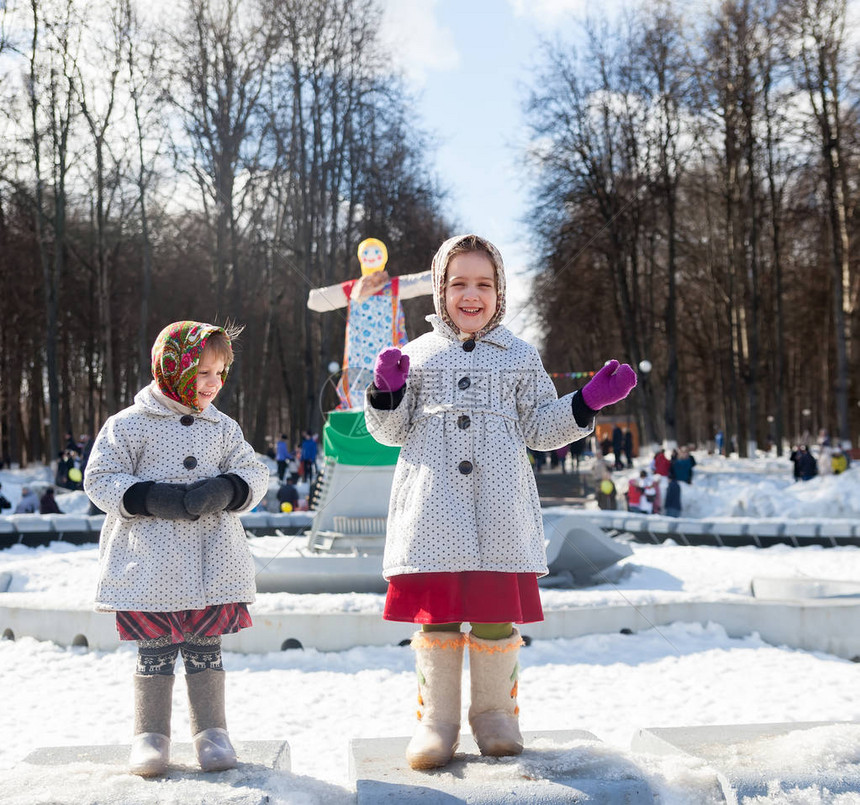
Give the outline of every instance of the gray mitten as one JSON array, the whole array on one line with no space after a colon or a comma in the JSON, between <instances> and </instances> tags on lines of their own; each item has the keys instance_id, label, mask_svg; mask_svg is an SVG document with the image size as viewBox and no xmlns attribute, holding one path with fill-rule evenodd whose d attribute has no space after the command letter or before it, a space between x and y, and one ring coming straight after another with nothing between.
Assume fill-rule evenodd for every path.
<instances>
[{"instance_id":1,"label":"gray mitten","mask_svg":"<svg viewBox=\"0 0 860 805\"><path fill-rule=\"evenodd\" d=\"M153 483L147 491L145 498L145 504L146 513L155 517L171 520L193 520L197 518L187 509L184 501L187 490L186 484Z\"/></svg>"},{"instance_id":2,"label":"gray mitten","mask_svg":"<svg viewBox=\"0 0 860 805\"><path fill-rule=\"evenodd\" d=\"M232 502L235 492L235 487L228 478L221 476L200 480L190 486L185 494L184 503L189 512L195 515L199 515L223 511Z\"/></svg>"}]
</instances>

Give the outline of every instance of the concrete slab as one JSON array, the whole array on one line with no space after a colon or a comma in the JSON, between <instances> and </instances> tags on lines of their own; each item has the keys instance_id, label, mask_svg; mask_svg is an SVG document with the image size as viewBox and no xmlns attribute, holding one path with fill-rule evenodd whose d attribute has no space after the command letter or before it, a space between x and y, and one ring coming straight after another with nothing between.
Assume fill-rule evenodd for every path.
<instances>
[{"instance_id":1,"label":"concrete slab","mask_svg":"<svg viewBox=\"0 0 860 805\"><path fill-rule=\"evenodd\" d=\"M43 747L35 750L24 758L25 763L43 766L57 766L71 763L88 762L100 765L124 766L127 762L130 749L129 745L96 745L94 746L75 746ZM245 765L261 766L273 770L290 771L290 750L287 741L235 741L235 746L240 769ZM173 742L171 749L171 771L168 777L184 772L200 772L192 744Z\"/></svg>"},{"instance_id":2,"label":"concrete slab","mask_svg":"<svg viewBox=\"0 0 860 805\"><path fill-rule=\"evenodd\" d=\"M11 769L5 770L1 800L10 805L30 805L36 801L56 805L157 805L161 803L206 803L222 805L259 805L275 802L331 803L335 805L352 805L355 793L350 789L290 772L290 748L283 740L235 741L239 762L235 769L206 774L199 769L190 743L174 743L170 771L164 776L149 778L138 777L127 772L128 746L48 747L36 750Z\"/></svg>"},{"instance_id":3,"label":"concrete slab","mask_svg":"<svg viewBox=\"0 0 860 805\"><path fill-rule=\"evenodd\" d=\"M852 581L819 579L811 578L784 578L754 577L751 583L752 594L759 599L765 599L788 600L830 598L860 598L860 582Z\"/></svg>"},{"instance_id":4,"label":"concrete slab","mask_svg":"<svg viewBox=\"0 0 860 805\"><path fill-rule=\"evenodd\" d=\"M821 801L817 796L825 792L828 797L860 794L860 766L856 749L860 736L860 723L799 722L791 723L724 725L715 726L641 729L632 739L632 751L661 755L689 755L707 763L716 773L727 803L737 803L756 798L766 801L778 793L791 792L793 797L809 791L810 801Z\"/></svg>"},{"instance_id":5,"label":"concrete slab","mask_svg":"<svg viewBox=\"0 0 860 805\"><path fill-rule=\"evenodd\" d=\"M556 803L589 803L608 805L647 803L653 805L656 797L638 767L619 753L608 751L594 735L583 730L524 733L525 747L522 756L502 758L481 757L472 737L464 732L454 758L443 770L415 771L409 768L404 757L408 738L357 739L350 742L350 774L356 787L357 805L380 805L384 803L405 803L491 805L528 802L537 805L552 805Z\"/></svg>"}]
</instances>

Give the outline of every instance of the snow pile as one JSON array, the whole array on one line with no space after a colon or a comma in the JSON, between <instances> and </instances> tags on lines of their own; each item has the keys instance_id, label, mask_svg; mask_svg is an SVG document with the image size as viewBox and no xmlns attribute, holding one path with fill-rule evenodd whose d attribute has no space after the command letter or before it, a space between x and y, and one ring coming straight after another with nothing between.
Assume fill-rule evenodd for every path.
<instances>
[{"instance_id":1,"label":"snow pile","mask_svg":"<svg viewBox=\"0 0 860 805\"><path fill-rule=\"evenodd\" d=\"M217 784L192 772L164 782L141 781L117 769L78 764L56 767L30 767L21 760L38 747L127 743L130 738L134 647L126 645L111 653L63 647L26 638L0 642L0 671L5 693L0 735L3 802L244 802L259 789L274 803L345 803L354 801L348 769L348 739L409 735L414 717L415 682L412 651L404 647L361 647L341 652L287 651L261 655L226 653L228 721L235 740L289 740L292 757L292 773L258 769L243 785ZM776 722L860 721L860 693L854 664L833 656L768 645L755 635L731 639L722 626L677 623L632 634L595 634L574 639L536 640L522 652L520 699L522 730L586 730L604 743L537 744L522 758L476 761L469 777L491 786L512 772L539 781L575 772L601 777L628 774L645 778L664 803L697 805L715 800L713 771L691 757L657 757L630 751L632 736L641 728ZM691 548L667 545L634 545L634 554L609 571L606 582L584 590L542 590L545 608L668 601L682 597L716 600L750 596L750 580L758 575L857 580L860 576L860 548ZM793 485L788 460L740 461L702 458L686 500L691 508L697 500L700 516L725 516L738 509L801 517L850 516L860 503L860 471ZM97 572L97 547L53 544L47 548L0 550L0 572L12 574L8 601L24 599L46 606L90 606ZM752 763L790 770L799 758L811 771L855 770L860 764L860 727L845 724L802 731L747 749ZM381 611L382 595L259 595L256 611ZM853 802L813 781L801 790L786 793L774 788L765 801L773 805ZM173 740L188 741L189 724L181 670L174 694ZM22 471L0 471L4 494L25 482ZM463 701L464 730L469 698Z\"/></svg>"}]
</instances>

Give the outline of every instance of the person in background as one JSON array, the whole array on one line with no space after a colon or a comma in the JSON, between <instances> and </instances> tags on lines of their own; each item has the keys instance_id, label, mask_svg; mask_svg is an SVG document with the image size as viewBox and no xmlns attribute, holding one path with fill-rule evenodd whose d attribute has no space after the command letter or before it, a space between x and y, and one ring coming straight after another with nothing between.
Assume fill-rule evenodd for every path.
<instances>
[{"instance_id":1,"label":"person in background","mask_svg":"<svg viewBox=\"0 0 860 805\"><path fill-rule=\"evenodd\" d=\"M799 447L799 454L796 461L798 476L801 481L806 481L810 480L818 474L817 461L810 451L807 445L804 444Z\"/></svg>"},{"instance_id":2,"label":"person in background","mask_svg":"<svg viewBox=\"0 0 860 805\"><path fill-rule=\"evenodd\" d=\"M633 436L632 431L629 427L625 427L623 432L624 440L623 445L623 450L627 468L630 469L633 467Z\"/></svg>"},{"instance_id":3,"label":"person in background","mask_svg":"<svg viewBox=\"0 0 860 805\"><path fill-rule=\"evenodd\" d=\"M622 459L624 448L624 435L619 425L614 425L612 432L612 447L614 455L614 470L622 470L624 466Z\"/></svg>"},{"instance_id":4,"label":"person in background","mask_svg":"<svg viewBox=\"0 0 860 805\"><path fill-rule=\"evenodd\" d=\"M523 749L517 702L520 634L513 624L543 619L537 579L548 572L536 479L530 469L526 447L548 452L592 432L597 411L626 397L637 381L633 368L609 360L581 390L560 398L535 349L502 325L505 309L505 279L502 258L494 245L476 235L460 235L445 241L434 256L431 269L436 315L429 318L433 329L400 349L392 346L377 355L373 382L365 394L365 415L369 432L379 443L401 447L392 487L382 571L389 584L384 619L421 625L412 639L419 685L418 723L405 755L414 770L446 766L458 745L461 715L461 681L464 650L468 646L472 696L468 719L481 754L495 756L518 755ZM471 632L461 632L463 622L471 623Z\"/></svg>"},{"instance_id":5,"label":"person in background","mask_svg":"<svg viewBox=\"0 0 860 805\"><path fill-rule=\"evenodd\" d=\"M603 510L616 510L616 487L611 478L607 476L601 480L598 485L598 491L596 496L598 507Z\"/></svg>"},{"instance_id":6,"label":"person in background","mask_svg":"<svg viewBox=\"0 0 860 805\"><path fill-rule=\"evenodd\" d=\"M133 405L109 417L96 438L87 468L84 491L106 514L100 538L99 575L95 604L97 611L114 612L120 640L137 641L137 661L134 676L134 731L128 769L139 776L165 774L169 763L174 670L180 652L184 665L194 750L203 772L234 768L238 761L226 727L224 674L220 636L252 626L248 605L255 600L255 568L239 513L252 510L267 492L270 473L244 438L239 424L213 406L233 361L233 340L240 330L193 321L179 321L166 326L156 338L151 353L152 383L138 392Z\"/></svg>"},{"instance_id":7,"label":"person in background","mask_svg":"<svg viewBox=\"0 0 860 805\"><path fill-rule=\"evenodd\" d=\"M657 475L668 478L671 464L669 457L667 457L665 451L661 448L656 453L651 463L651 471Z\"/></svg>"},{"instance_id":8,"label":"person in background","mask_svg":"<svg viewBox=\"0 0 860 805\"><path fill-rule=\"evenodd\" d=\"M564 445L555 451L555 454L557 457L562 473L566 475L566 462L567 456L570 450L569 445Z\"/></svg>"},{"instance_id":9,"label":"person in background","mask_svg":"<svg viewBox=\"0 0 860 805\"><path fill-rule=\"evenodd\" d=\"M38 513L39 509L39 499L34 491L27 486L23 486L21 492L22 496L14 510L14 514L27 513Z\"/></svg>"},{"instance_id":10,"label":"person in background","mask_svg":"<svg viewBox=\"0 0 860 805\"><path fill-rule=\"evenodd\" d=\"M659 512L660 499L659 494L659 488L656 480L650 477L647 471L642 469L638 479L630 479L628 489L628 510L647 514Z\"/></svg>"},{"instance_id":11,"label":"person in background","mask_svg":"<svg viewBox=\"0 0 860 805\"><path fill-rule=\"evenodd\" d=\"M62 514L62 512L59 508L55 498L54 487L48 486L40 499L39 514Z\"/></svg>"},{"instance_id":12,"label":"person in background","mask_svg":"<svg viewBox=\"0 0 860 805\"><path fill-rule=\"evenodd\" d=\"M840 474L846 470L848 466L848 460L845 452L838 446L833 448L831 459L831 467L833 474Z\"/></svg>"},{"instance_id":13,"label":"person in background","mask_svg":"<svg viewBox=\"0 0 860 805\"><path fill-rule=\"evenodd\" d=\"M681 487L678 480L674 476L670 475L665 496L664 508L664 512L667 516L674 517L680 517L682 509L682 498Z\"/></svg>"},{"instance_id":14,"label":"person in background","mask_svg":"<svg viewBox=\"0 0 860 805\"><path fill-rule=\"evenodd\" d=\"M626 493L627 507L628 511L638 513L643 511L641 506L644 501L643 489L647 478L647 471L641 470L638 478L631 478L628 482L628 488Z\"/></svg>"},{"instance_id":15,"label":"person in background","mask_svg":"<svg viewBox=\"0 0 860 805\"><path fill-rule=\"evenodd\" d=\"M318 446L310 431L304 431L301 446L301 456L303 480L308 483L312 482L316 469L316 462L318 450Z\"/></svg>"},{"instance_id":16,"label":"person in background","mask_svg":"<svg viewBox=\"0 0 860 805\"><path fill-rule=\"evenodd\" d=\"M695 458L690 452L688 447L682 446L679 451L677 457L672 462L670 472L670 476L681 482L689 484L692 482L693 474L693 469L696 463Z\"/></svg>"},{"instance_id":17,"label":"person in background","mask_svg":"<svg viewBox=\"0 0 860 805\"><path fill-rule=\"evenodd\" d=\"M74 439L72 433L68 432L65 435L65 445L63 449L72 453L78 453L80 449L78 443Z\"/></svg>"},{"instance_id":18,"label":"person in background","mask_svg":"<svg viewBox=\"0 0 860 805\"><path fill-rule=\"evenodd\" d=\"M794 482L798 482L800 479L800 473L799 460L801 455L799 446L793 445L790 452L789 459L792 464L792 473Z\"/></svg>"},{"instance_id":19,"label":"person in background","mask_svg":"<svg viewBox=\"0 0 860 805\"><path fill-rule=\"evenodd\" d=\"M575 441L570 444L570 452L572 467L575 473L579 473L580 466L586 447L587 439L581 439Z\"/></svg>"},{"instance_id":20,"label":"person in background","mask_svg":"<svg viewBox=\"0 0 860 805\"><path fill-rule=\"evenodd\" d=\"M277 463L277 475L279 483L285 481L288 463L293 457L289 450L287 439L287 435L282 433L276 445L275 455L275 459Z\"/></svg>"},{"instance_id":21,"label":"person in background","mask_svg":"<svg viewBox=\"0 0 860 805\"><path fill-rule=\"evenodd\" d=\"M603 439L600 442L600 451L604 457L608 456L612 451L612 442L609 436L605 435Z\"/></svg>"},{"instance_id":22,"label":"person in background","mask_svg":"<svg viewBox=\"0 0 860 805\"><path fill-rule=\"evenodd\" d=\"M651 513L658 514L662 512L662 505L663 491L661 487L661 483L668 483L668 478L661 476L655 477L650 477L643 491L645 499Z\"/></svg>"},{"instance_id":23,"label":"person in background","mask_svg":"<svg viewBox=\"0 0 860 805\"><path fill-rule=\"evenodd\" d=\"M298 509L299 497L296 486L290 482L289 478L285 478L283 482L280 486L277 493L277 498L280 511L292 511ZM290 509L285 509L284 504L289 504Z\"/></svg>"},{"instance_id":24,"label":"person in background","mask_svg":"<svg viewBox=\"0 0 860 805\"><path fill-rule=\"evenodd\" d=\"M59 487L72 490L76 489L78 485L70 479L69 472L76 468L75 457L75 453L67 449L60 454L57 465L57 470L55 476L55 485Z\"/></svg>"},{"instance_id":25,"label":"person in background","mask_svg":"<svg viewBox=\"0 0 860 805\"><path fill-rule=\"evenodd\" d=\"M0 512L5 509L10 509L12 506L11 502L0 492ZM2 484L0 484L0 488L2 488Z\"/></svg>"}]
</instances>

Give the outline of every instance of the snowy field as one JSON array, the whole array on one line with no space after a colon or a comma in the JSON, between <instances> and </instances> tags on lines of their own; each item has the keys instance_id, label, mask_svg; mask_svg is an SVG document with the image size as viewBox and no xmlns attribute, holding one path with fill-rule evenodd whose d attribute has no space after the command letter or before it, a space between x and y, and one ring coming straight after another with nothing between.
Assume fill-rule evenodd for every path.
<instances>
[{"instance_id":1,"label":"snowy field","mask_svg":"<svg viewBox=\"0 0 860 805\"><path fill-rule=\"evenodd\" d=\"M575 639L537 640L523 650L520 691L521 725L524 730L587 729L606 743L601 755L591 752L587 762L598 765L622 757L636 765L666 803L704 803L704 773L692 762L630 753L631 737L638 728L788 721L860 721L860 693L856 666L845 659L765 644L757 635L732 640L720 626L678 623L630 635L598 634ZM268 792L272 803L345 803L354 801L348 774L348 738L409 735L413 723L415 683L411 650L394 646L325 653L308 650L256 655L226 654L229 729L236 740L285 739L291 745L292 775L272 775ZM0 641L0 676L3 693L0 727L0 802L79 802L98 773L103 802L138 801L128 775L83 764L41 770L38 779L19 762L36 747L128 743L130 736L134 648L126 645L114 652L86 651L20 637L15 641ZM750 580L757 575L860 580L860 548L687 548L668 543L659 546L634 544L634 554L610 570L607 583L581 590L543 590L544 606L626 604L691 598L715 600L750 596ZM685 516L856 518L860 513L860 468L794 485L788 459L727 460L699 455L693 486L685 490ZM97 547L53 544L47 548L0 550L0 571L12 574L10 596L43 607L79 606L92 598L97 570ZM814 730L783 745L787 764L798 757L823 768L860 763L860 725L819 735ZM261 595L252 611L381 609L382 595ZM1 470L2 492L15 503L23 483L48 482L47 469ZM793 794L774 794L766 802L795 804L858 802L808 788ZM188 740L187 710L181 677L174 692L174 740ZM86 510L83 493L57 495L60 507L69 512ZM181 802L188 793L162 785L148 802ZM535 774L525 759L503 759L490 764L523 764L522 774ZM582 747L570 746L565 763Z\"/></svg>"}]
</instances>

